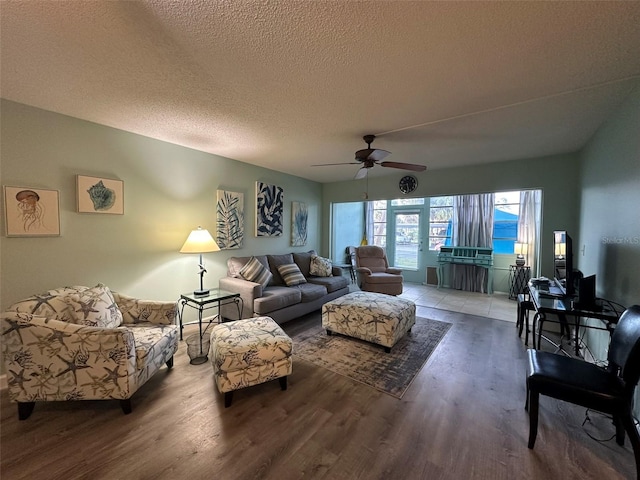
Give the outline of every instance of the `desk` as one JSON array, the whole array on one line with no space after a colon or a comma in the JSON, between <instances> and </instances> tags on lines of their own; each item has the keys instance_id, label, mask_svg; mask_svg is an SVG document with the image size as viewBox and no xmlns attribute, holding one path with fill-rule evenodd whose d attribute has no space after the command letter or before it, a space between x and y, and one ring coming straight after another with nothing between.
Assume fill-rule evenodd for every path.
<instances>
[{"instance_id":1,"label":"desk","mask_svg":"<svg viewBox=\"0 0 640 480\"><path fill-rule=\"evenodd\" d=\"M442 246L438 255L438 266L437 270L438 284L438 288L442 287L444 280L444 265L448 264L469 265L474 265L487 269L487 294L493 294L493 249L482 247L454 247Z\"/></svg>"},{"instance_id":2,"label":"desk","mask_svg":"<svg viewBox=\"0 0 640 480\"><path fill-rule=\"evenodd\" d=\"M603 310L594 311L581 309L574 306L574 297L553 297L545 293L541 286L530 280L528 287L532 304L536 313L533 320L534 349L536 345L535 341L536 323L538 323L538 342L537 349L540 349L542 334L542 324L547 321L561 324L561 332L566 328L570 335L569 327L574 327L574 346L576 356L580 356L579 331L580 327L609 331L611 335L621 313L616 310L606 301L600 301ZM581 318L593 318L601 321L602 326L590 325L581 325ZM551 320L545 317L549 314L557 315L559 320ZM545 339L557 348L565 353L561 345L557 345L549 339ZM569 323L568 319L573 319L573 323Z\"/></svg>"},{"instance_id":3,"label":"desk","mask_svg":"<svg viewBox=\"0 0 640 480\"><path fill-rule=\"evenodd\" d=\"M218 313L210 319L205 330L210 326L217 317L220 322L220 306L229 303L235 303L238 310L238 319L241 319L242 305L242 300L239 293L231 292L216 288L210 290L208 295L204 296L195 296L193 292L182 294L178 302L181 306L178 313L180 330L180 340L183 340L183 329L185 325L199 324L199 337L200 355L196 358L192 359L190 363L195 364L200 364L206 362L208 358L207 353L203 351L203 333L202 324L204 311L209 309L216 308ZM198 310L198 320L193 322L183 323L183 313L185 305Z\"/></svg>"}]
</instances>

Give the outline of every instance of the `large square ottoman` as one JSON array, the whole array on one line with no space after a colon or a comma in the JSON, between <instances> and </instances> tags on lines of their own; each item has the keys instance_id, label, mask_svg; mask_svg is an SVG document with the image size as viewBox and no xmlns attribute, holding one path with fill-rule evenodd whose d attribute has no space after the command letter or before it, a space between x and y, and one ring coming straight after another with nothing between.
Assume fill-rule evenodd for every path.
<instances>
[{"instance_id":1,"label":"large square ottoman","mask_svg":"<svg viewBox=\"0 0 640 480\"><path fill-rule=\"evenodd\" d=\"M279 379L282 390L287 390L287 377L292 371L292 341L272 318L265 316L252 318L222 323L214 326L210 334L211 352L210 356L216 385L219 391L224 394L225 407L229 407L232 401L233 391L273 380Z\"/></svg>"},{"instance_id":2,"label":"large square ottoman","mask_svg":"<svg viewBox=\"0 0 640 480\"><path fill-rule=\"evenodd\" d=\"M414 302L402 298L371 292L353 292L326 303L322 306L322 326L327 330L327 334L338 333L384 346L387 352L409 331L415 323L415 317L416 307Z\"/></svg>"}]
</instances>

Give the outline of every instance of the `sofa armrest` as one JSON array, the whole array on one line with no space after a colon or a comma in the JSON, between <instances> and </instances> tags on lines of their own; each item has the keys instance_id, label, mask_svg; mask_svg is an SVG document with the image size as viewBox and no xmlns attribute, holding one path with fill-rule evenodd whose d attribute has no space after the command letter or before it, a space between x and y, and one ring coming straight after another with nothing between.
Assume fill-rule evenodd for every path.
<instances>
[{"instance_id":1,"label":"sofa armrest","mask_svg":"<svg viewBox=\"0 0 640 480\"><path fill-rule=\"evenodd\" d=\"M224 277L219 280L219 288L232 292L239 293L242 299L242 309L241 318L249 318L254 316L254 299L262 297L262 286L260 283L252 282L239 278L233 277ZM227 319L236 320L238 314L235 305L227 304L222 306L222 316Z\"/></svg>"},{"instance_id":2,"label":"sofa armrest","mask_svg":"<svg viewBox=\"0 0 640 480\"><path fill-rule=\"evenodd\" d=\"M27 402L51 400L98 399L127 399L138 389L137 380L135 342L133 335L126 327L104 328L79 325L35 315L13 312L5 312L0 317L0 329L2 333L2 348L8 379L9 395L12 401Z\"/></svg>"},{"instance_id":3,"label":"sofa armrest","mask_svg":"<svg viewBox=\"0 0 640 480\"><path fill-rule=\"evenodd\" d=\"M369 268L365 267L357 267L356 270L359 273L366 275L371 275L372 273L372 272Z\"/></svg>"},{"instance_id":4,"label":"sofa armrest","mask_svg":"<svg viewBox=\"0 0 640 480\"><path fill-rule=\"evenodd\" d=\"M131 324L149 322L158 325L171 325L175 323L177 312L177 302L143 300L132 297L116 292L112 292L115 301L123 316L123 324Z\"/></svg>"},{"instance_id":5,"label":"sofa armrest","mask_svg":"<svg viewBox=\"0 0 640 480\"><path fill-rule=\"evenodd\" d=\"M398 274L398 275L402 274L402 270L398 268L394 267L389 267L386 269L386 273L393 274Z\"/></svg>"},{"instance_id":6,"label":"sofa armrest","mask_svg":"<svg viewBox=\"0 0 640 480\"><path fill-rule=\"evenodd\" d=\"M343 272L343 270L341 267L333 266L332 267L332 275L335 276L342 276Z\"/></svg>"}]
</instances>

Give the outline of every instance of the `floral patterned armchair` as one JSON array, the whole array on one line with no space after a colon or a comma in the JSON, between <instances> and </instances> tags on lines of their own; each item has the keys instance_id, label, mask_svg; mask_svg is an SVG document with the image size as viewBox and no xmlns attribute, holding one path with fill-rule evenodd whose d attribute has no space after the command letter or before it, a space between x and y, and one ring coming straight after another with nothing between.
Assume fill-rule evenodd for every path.
<instances>
[{"instance_id":1,"label":"floral patterned armchair","mask_svg":"<svg viewBox=\"0 0 640 480\"><path fill-rule=\"evenodd\" d=\"M165 364L170 370L178 344L178 330L175 324L176 303L140 300L110 291L108 287L100 284L92 288L80 286L58 288L17 302L0 315L0 331L10 399L18 404L18 413L21 421L29 417L36 402L77 400L118 399L125 414L131 412L130 396Z\"/></svg>"}]
</instances>

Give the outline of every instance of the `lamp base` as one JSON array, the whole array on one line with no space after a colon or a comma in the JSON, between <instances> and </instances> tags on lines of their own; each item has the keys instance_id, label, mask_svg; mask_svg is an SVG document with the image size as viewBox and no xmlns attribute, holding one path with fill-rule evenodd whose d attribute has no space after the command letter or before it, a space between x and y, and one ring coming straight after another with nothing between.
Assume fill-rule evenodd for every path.
<instances>
[{"instance_id":1,"label":"lamp base","mask_svg":"<svg viewBox=\"0 0 640 480\"><path fill-rule=\"evenodd\" d=\"M523 257L521 258L517 257L516 260L516 265L519 266L524 266L525 264L525 258Z\"/></svg>"},{"instance_id":2,"label":"lamp base","mask_svg":"<svg viewBox=\"0 0 640 480\"><path fill-rule=\"evenodd\" d=\"M202 290L197 290L193 292L194 296L208 296L210 291L211 290L204 290L200 289Z\"/></svg>"}]
</instances>

